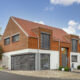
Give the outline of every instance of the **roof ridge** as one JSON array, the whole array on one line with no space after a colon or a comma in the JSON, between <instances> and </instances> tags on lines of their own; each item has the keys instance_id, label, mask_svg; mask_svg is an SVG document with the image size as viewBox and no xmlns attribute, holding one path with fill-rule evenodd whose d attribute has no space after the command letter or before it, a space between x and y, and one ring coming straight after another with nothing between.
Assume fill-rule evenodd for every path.
<instances>
[{"instance_id":1,"label":"roof ridge","mask_svg":"<svg viewBox=\"0 0 80 80\"><path fill-rule=\"evenodd\" d=\"M11 18L15 24L19 27L26 36L28 36L28 35L22 28L18 22L12 17Z\"/></svg>"},{"instance_id":2,"label":"roof ridge","mask_svg":"<svg viewBox=\"0 0 80 80\"><path fill-rule=\"evenodd\" d=\"M43 28L47 29L51 29L53 31L52 34L54 38L55 36L55 40L61 39L60 40L63 42L69 42L65 37L65 35L70 35L68 33L63 30L63 29L50 26L42 24L41 24L34 22L23 19L15 17L12 16L13 19L20 24L21 27L25 32L26 33L31 37L37 37L37 36L32 30L32 29L40 27Z\"/></svg>"},{"instance_id":3,"label":"roof ridge","mask_svg":"<svg viewBox=\"0 0 80 80\"><path fill-rule=\"evenodd\" d=\"M51 26L44 24L42 24L35 22L28 20L16 17L12 16L11 17L15 18L26 21L31 22L37 24L39 24L45 26L52 28L56 28L55 29L61 30L68 34L68 33L63 30L63 29L56 27Z\"/></svg>"}]
</instances>

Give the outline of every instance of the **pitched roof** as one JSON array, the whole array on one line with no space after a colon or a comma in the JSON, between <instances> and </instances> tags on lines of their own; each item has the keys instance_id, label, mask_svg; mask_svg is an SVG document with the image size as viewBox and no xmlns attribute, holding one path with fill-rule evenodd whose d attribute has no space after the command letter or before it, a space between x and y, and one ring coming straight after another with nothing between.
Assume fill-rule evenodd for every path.
<instances>
[{"instance_id":1,"label":"pitched roof","mask_svg":"<svg viewBox=\"0 0 80 80\"><path fill-rule=\"evenodd\" d=\"M61 42L65 42L69 43L69 38L68 40L66 36L68 36L68 35L64 30L57 28L45 25L44 25L30 21L29 21L22 19L14 17L12 17L22 28L28 35L28 36L33 37L37 37L37 34L36 36L35 32L32 31L32 29L39 28L39 27L44 28L51 29L52 30L53 38L54 40L59 41L60 39Z\"/></svg>"}]
</instances>

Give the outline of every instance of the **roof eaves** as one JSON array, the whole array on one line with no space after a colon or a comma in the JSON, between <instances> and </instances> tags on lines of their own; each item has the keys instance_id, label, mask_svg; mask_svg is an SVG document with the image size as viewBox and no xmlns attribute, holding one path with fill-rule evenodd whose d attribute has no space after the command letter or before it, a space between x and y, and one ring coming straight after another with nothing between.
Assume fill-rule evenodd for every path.
<instances>
[{"instance_id":1,"label":"roof eaves","mask_svg":"<svg viewBox=\"0 0 80 80\"><path fill-rule=\"evenodd\" d=\"M12 16L11 18L14 22L24 33L27 37L29 36L22 28L18 22L14 19L13 18Z\"/></svg>"}]
</instances>

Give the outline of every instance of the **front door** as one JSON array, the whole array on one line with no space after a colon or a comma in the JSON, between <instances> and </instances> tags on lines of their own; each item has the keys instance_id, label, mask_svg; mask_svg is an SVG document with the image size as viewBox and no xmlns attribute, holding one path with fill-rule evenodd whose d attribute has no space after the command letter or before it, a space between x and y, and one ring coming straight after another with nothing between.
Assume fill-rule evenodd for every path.
<instances>
[{"instance_id":1,"label":"front door","mask_svg":"<svg viewBox=\"0 0 80 80\"><path fill-rule=\"evenodd\" d=\"M63 67L67 67L68 65L67 66L68 62L68 56L67 58L68 51L67 50L69 49L65 48L61 48L62 60L62 65Z\"/></svg>"}]
</instances>

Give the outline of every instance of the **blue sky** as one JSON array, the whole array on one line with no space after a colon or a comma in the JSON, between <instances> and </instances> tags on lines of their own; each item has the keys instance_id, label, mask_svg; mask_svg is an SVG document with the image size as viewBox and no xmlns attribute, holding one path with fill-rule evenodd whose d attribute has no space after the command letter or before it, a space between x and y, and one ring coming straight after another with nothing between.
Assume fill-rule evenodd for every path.
<instances>
[{"instance_id":1,"label":"blue sky","mask_svg":"<svg viewBox=\"0 0 80 80\"><path fill-rule=\"evenodd\" d=\"M2 32L0 33L3 33L5 29L7 24L10 17L11 16L13 16L21 18L32 21L48 25L64 29L66 31L71 34L75 34L80 35L80 0L0 0L0 27L2 27Z\"/></svg>"}]
</instances>

